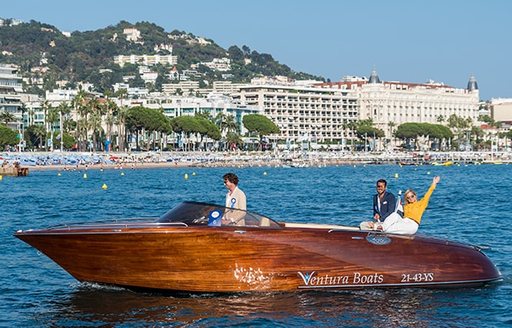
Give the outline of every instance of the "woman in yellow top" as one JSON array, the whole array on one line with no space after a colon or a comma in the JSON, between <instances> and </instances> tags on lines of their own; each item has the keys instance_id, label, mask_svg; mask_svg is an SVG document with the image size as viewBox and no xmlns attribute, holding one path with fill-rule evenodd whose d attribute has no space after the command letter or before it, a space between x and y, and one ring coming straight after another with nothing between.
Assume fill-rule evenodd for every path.
<instances>
[{"instance_id":1,"label":"woman in yellow top","mask_svg":"<svg viewBox=\"0 0 512 328\"><path fill-rule=\"evenodd\" d=\"M423 198L418 201L416 192L411 189L407 190L404 195L405 200L404 211L404 216L403 218L398 215L392 215L386 219L382 225L382 230L385 232L399 234L415 234L421 221L422 216L428 205L430 197L440 180L439 176L434 177L431 185Z\"/></svg>"}]
</instances>

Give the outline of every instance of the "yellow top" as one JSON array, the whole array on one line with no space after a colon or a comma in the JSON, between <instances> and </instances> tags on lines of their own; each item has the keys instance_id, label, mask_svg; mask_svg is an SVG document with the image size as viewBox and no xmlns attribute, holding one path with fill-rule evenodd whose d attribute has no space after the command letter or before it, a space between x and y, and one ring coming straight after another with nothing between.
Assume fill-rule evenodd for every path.
<instances>
[{"instance_id":1,"label":"yellow top","mask_svg":"<svg viewBox=\"0 0 512 328\"><path fill-rule=\"evenodd\" d=\"M437 185L432 184L422 199L417 201L413 203L409 203L404 205L404 216L413 220L419 225L423 214L428 205L430 197L435 189Z\"/></svg>"}]
</instances>

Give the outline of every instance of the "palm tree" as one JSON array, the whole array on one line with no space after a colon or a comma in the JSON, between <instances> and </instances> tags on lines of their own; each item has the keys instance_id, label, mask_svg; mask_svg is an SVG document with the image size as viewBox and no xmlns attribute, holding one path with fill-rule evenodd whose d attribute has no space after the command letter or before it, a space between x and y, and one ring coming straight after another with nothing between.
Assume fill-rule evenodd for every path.
<instances>
[{"instance_id":1,"label":"palm tree","mask_svg":"<svg viewBox=\"0 0 512 328\"><path fill-rule=\"evenodd\" d=\"M34 125L33 124L34 120L35 110L31 108L31 109L28 110L27 125L28 126Z\"/></svg>"},{"instance_id":2,"label":"palm tree","mask_svg":"<svg viewBox=\"0 0 512 328\"><path fill-rule=\"evenodd\" d=\"M69 105L65 102L61 102L57 108L57 111L59 115L59 121L60 141L60 148L61 152L63 149L64 139L64 135L66 127L69 127L69 125L66 126L66 119L70 113L70 109Z\"/></svg>"},{"instance_id":3,"label":"palm tree","mask_svg":"<svg viewBox=\"0 0 512 328\"><path fill-rule=\"evenodd\" d=\"M102 107L99 102L97 98L93 98L89 100L87 105L88 109L89 117L87 123L87 131L92 129L92 151L95 151L97 146L97 139L102 129L102 118L103 114L102 111Z\"/></svg>"},{"instance_id":4,"label":"palm tree","mask_svg":"<svg viewBox=\"0 0 512 328\"><path fill-rule=\"evenodd\" d=\"M348 123L347 124L347 125L351 132L351 151L354 151L354 142L355 130L357 126L357 121L352 121Z\"/></svg>"},{"instance_id":5,"label":"palm tree","mask_svg":"<svg viewBox=\"0 0 512 328\"><path fill-rule=\"evenodd\" d=\"M118 137L119 149L121 151L125 151L125 146L126 124L126 120L128 112L128 107L126 106L122 106L122 107L118 109L117 114L114 120L117 125L118 129L119 139Z\"/></svg>"},{"instance_id":6,"label":"palm tree","mask_svg":"<svg viewBox=\"0 0 512 328\"><path fill-rule=\"evenodd\" d=\"M393 140L393 136L394 128L396 125L396 123L392 121L389 121L388 124L390 136L390 141ZM392 147L394 146L393 144Z\"/></svg>"},{"instance_id":7,"label":"palm tree","mask_svg":"<svg viewBox=\"0 0 512 328\"><path fill-rule=\"evenodd\" d=\"M86 96L87 98L87 93L80 87L79 91L72 101L72 106L74 110L77 114L77 119L75 133L79 147L79 150L83 150L83 141L87 142L87 118L88 112L87 101ZM85 139L81 138L85 135Z\"/></svg>"},{"instance_id":8,"label":"palm tree","mask_svg":"<svg viewBox=\"0 0 512 328\"><path fill-rule=\"evenodd\" d=\"M47 138L49 130L48 122L49 116L50 111L54 108L48 100L46 100L40 104L43 110L44 114L44 125L46 133L45 143L44 147L46 152L47 150L48 152L48 147Z\"/></svg>"},{"instance_id":9,"label":"palm tree","mask_svg":"<svg viewBox=\"0 0 512 328\"><path fill-rule=\"evenodd\" d=\"M114 118L117 113L118 109L117 105L110 99L106 97L106 101L101 105L104 113L105 113L105 121L107 129L106 132L106 138L110 143L112 140L112 130L114 123ZM109 149L104 149L107 150Z\"/></svg>"},{"instance_id":10,"label":"palm tree","mask_svg":"<svg viewBox=\"0 0 512 328\"><path fill-rule=\"evenodd\" d=\"M9 123L17 121L17 119L15 115L6 111L2 111L0 114L0 121L5 122L3 123L7 126Z\"/></svg>"},{"instance_id":11,"label":"palm tree","mask_svg":"<svg viewBox=\"0 0 512 328\"><path fill-rule=\"evenodd\" d=\"M54 123L57 122L57 121L59 117L59 113L58 108L57 108L50 106L48 112L46 116L46 121L48 125L49 123L50 133L50 151L53 151L54 147L53 146L54 126Z\"/></svg>"},{"instance_id":12,"label":"palm tree","mask_svg":"<svg viewBox=\"0 0 512 328\"><path fill-rule=\"evenodd\" d=\"M234 132L238 133L239 131L239 127L235 120L234 116L232 115L227 115L225 120L224 123L227 133Z\"/></svg>"}]
</instances>

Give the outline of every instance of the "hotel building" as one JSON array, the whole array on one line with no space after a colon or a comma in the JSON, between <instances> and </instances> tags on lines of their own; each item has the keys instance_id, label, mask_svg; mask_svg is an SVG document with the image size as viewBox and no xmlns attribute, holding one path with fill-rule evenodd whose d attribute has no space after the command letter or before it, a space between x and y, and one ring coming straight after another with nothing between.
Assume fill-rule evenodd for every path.
<instances>
[{"instance_id":1,"label":"hotel building","mask_svg":"<svg viewBox=\"0 0 512 328\"><path fill-rule=\"evenodd\" d=\"M234 100L243 106L259 108L262 114L271 119L280 129L282 133L272 137L278 141L299 142L307 140L315 142L328 142L342 144L346 138L351 138L350 132L347 128L347 124L358 119L359 113L357 93L351 90L336 88L323 88L289 83L287 84L264 84L248 85L240 87L240 92L233 95Z\"/></svg>"},{"instance_id":2,"label":"hotel building","mask_svg":"<svg viewBox=\"0 0 512 328\"><path fill-rule=\"evenodd\" d=\"M281 133L272 137L278 141L300 142L305 140L348 145L347 141L356 137L349 128L349 123L354 123L360 120L372 119L374 126L384 131L385 139L392 140L392 134L400 124L408 122L422 122L446 125L449 117L454 114L460 117L471 119L474 124L478 122L479 108L479 94L477 82L474 77L470 78L466 89L456 88L431 81L426 83L390 82L382 82L374 70L369 78L347 77L339 82L320 83L310 80L308 85L300 82L278 82L274 83L253 80L253 84L240 87L240 92L233 94L234 99L242 106L248 106L258 108L280 128ZM382 145L377 145L377 149L382 149Z\"/></svg>"},{"instance_id":3,"label":"hotel building","mask_svg":"<svg viewBox=\"0 0 512 328\"><path fill-rule=\"evenodd\" d=\"M318 85L323 88L346 90L354 92L357 98L358 106L359 120L372 119L375 127L385 131L385 137L390 139L394 130L401 124L408 122L419 122L446 125L449 117L454 114L460 117L469 118L476 125L479 113L479 92L477 83L474 77L470 77L466 89L458 88L431 81L423 84L419 83L397 82L392 81L386 82L381 81L376 71L373 71L369 79L361 78L346 78L340 82L324 83Z\"/></svg>"}]
</instances>

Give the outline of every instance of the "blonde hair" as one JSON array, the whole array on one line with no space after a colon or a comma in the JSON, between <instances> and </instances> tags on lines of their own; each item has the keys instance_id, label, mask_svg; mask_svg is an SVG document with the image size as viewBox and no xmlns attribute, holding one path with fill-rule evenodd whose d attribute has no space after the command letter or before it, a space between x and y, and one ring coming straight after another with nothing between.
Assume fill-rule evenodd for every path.
<instances>
[{"instance_id":1,"label":"blonde hair","mask_svg":"<svg viewBox=\"0 0 512 328\"><path fill-rule=\"evenodd\" d=\"M416 196L417 198L417 194L416 193L413 189L409 189L405 191L404 196L405 204L407 204L411 203L408 199L408 195L412 194Z\"/></svg>"}]
</instances>

